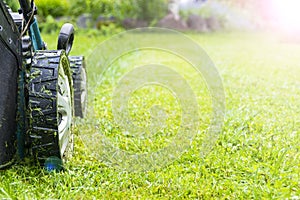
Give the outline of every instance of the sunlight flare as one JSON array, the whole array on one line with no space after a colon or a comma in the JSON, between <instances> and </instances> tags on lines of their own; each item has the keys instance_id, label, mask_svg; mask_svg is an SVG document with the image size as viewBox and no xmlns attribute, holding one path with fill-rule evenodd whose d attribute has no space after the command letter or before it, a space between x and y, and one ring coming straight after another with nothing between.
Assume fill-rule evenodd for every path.
<instances>
[{"instance_id":1,"label":"sunlight flare","mask_svg":"<svg viewBox=\"0 0 300 200\"><path fill-rule=\"evenodd\" d=\"M300 6L300 1L298 0L288 0L284 1L280 0L275 0L273 1L274 13L275 15L278 21L277 21L281 27L282 28L288 31L299 31L300 29L300 14L299 10Z\"/></svg>"}]
</instances>

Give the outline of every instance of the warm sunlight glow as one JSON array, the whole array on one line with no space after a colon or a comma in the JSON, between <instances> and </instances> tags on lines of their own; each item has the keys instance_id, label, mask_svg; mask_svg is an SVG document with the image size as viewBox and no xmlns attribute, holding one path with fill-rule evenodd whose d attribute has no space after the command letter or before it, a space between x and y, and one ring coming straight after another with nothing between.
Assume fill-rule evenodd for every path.
<instances>
[{"instance_id":1,"label":"warm sunlight glow","mask_svg":"<svg viewBox=\"0 0 300 200\"><path fill-rule=\"evenodd\" d=\"M300 0L273 0L274 12L275 17L279 20L277 21L281 27L282 28L289 31L299 31L300 29Z\"/></svg>"}]
</instances>

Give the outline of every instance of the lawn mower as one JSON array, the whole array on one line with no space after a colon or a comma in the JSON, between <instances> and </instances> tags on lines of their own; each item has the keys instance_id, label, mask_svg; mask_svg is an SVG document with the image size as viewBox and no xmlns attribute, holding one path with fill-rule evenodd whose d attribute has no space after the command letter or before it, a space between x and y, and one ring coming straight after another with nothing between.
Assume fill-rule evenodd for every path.
<instances>
[{"instance_id":1,"label":"lawn mower","mask_svg":"<svg viewBox=\"0 0 300 200\"><path fill-rule=\"evenodd\" d=\"M74 40L74 28L72 24L67 23L63 25L59 34L58 39L57 50L47 50L47 45L42 39L36 17L37 9L33 0L19 0L20 8L18 12L13 12L3 0L0 0L0 169L6 168L16 161L29 157L34 158L37 164L43 166L48 170L61 170L63 164L71 153L73 148L72 124L75 117L85 117L87 105L86 73L84 56L69 56Z\"/></svg>"}]
</instances>

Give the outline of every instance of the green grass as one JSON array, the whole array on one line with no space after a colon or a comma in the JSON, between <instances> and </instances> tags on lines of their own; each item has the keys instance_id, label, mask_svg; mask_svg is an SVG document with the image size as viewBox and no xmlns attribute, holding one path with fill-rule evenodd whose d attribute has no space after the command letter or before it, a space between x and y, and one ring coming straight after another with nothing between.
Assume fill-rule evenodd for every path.
<instances>
[{"instance_id":1,"label":"green grass","mask_svg":"<svg viewBox=\"0 0 300 200\"><path fill-rule=\"evenodd\" d=\"M47 173L26 163L18 164L7 170L0 172L0 198L25 199L140 199L188 199L300 199L300 137L299 133L300 123L300 44L296 44L279 42L276 37L269 34L224 33L220 34L189 35L205 49L215 63L222 77L226 95L226 111L223 130L209 155L201 158L200 153L203 136L209 125L210 97L204 83L187 64L171 55L149 51L144 53L142 57L138 54L129 55L116 62L113 69L107 71L102 85L94 91L94 116L85 120L77 120L74 131L76 136L75 153L66 166L66 171L59 173ZM128 66L139 66L151 60L170 66L184 77L194 90L201 109L199 132L191 144L191 148L184 152L176 161L156 170L133 173L105 164L105 159L91 155L80 137L99 131L122 149L131 152L139 153L152 152L168 145L177 132L180 125L180 105L169 91L161 87L145 87L135 92L129 102L130 115L137 126L148 129L152 119L149 109L153 104L162 106L169 117L166 121L166 126L158 133L150 136L148 131L145 138L133 137L122 132L122 128L114 122L110 103L112 90L122 75L129 70ZM76 39L73 55L82 54L88 56L92 51L105 37L88 37L80 35ZM55 36L48 34L45 38L50 49L55 48ZM89 67L90 81L94 77L97 70ZM91 147L95 152L98 147Z\"/></svg>"}]
</instances>

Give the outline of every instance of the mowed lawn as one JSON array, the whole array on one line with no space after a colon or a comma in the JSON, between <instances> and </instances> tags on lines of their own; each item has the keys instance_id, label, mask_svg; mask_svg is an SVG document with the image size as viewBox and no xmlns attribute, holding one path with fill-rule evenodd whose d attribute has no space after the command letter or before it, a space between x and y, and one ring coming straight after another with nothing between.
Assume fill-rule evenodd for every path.
<instances>
[{"instance_id":1,"label":"mowed lawn","mask_svg":"<svg viewBox=\"0 0 300 200\"><path fill-rule=\"evenodd\" d=\"M90 114L86 120L77 120L74 126L75 138L75 153L66 166L66 170L60 173L48 173L36 167L32 167L29 162L18 164L7 170L0 172L0 198L23 199L188 199L300 199L300 60L300 44L286 42L274 35L263 33L216 33L212 34L187 34L203 47L214 62L222 78L226 97L226 109L223 128L210 152L204 157L200 156L203 137L209 127L211 110L209 93L205 86L205 82L185 63L163 52L145 52L142 56L138 54L128 55L115 63L112 69L108 70L103 79L103 85L92 88L90 99ZM134 93L129 102L130 115L136 125L143 128L149 126L151 115L148 110L153 105L161 105L167 115L166 124L160 132L150 136L146 134L144 138L136 138L124 133L114 120L110 105L112 89L123 74L127 72L127 66L138 66L146 64L151 61L170 66L181 73L195 93L201 111L199 130L188 148L175 161L155 170L136 172L129 172L118 167L110 165L100 156L95 155L97 140L92 143L85 143L81 136L91 137L95 133L102 133L121 149L129 152L146 153L156 151L170 144L179 129L181 112L180 105L172 93L159 86L144 87ZM72 54L89 56L100 42L110 37L86 36L81 33L76 39ZM97 69L88 66L90 85L95 85ZM44 35L50 49L56 47L56 35Z\"/></svg>"}]
</instances>

